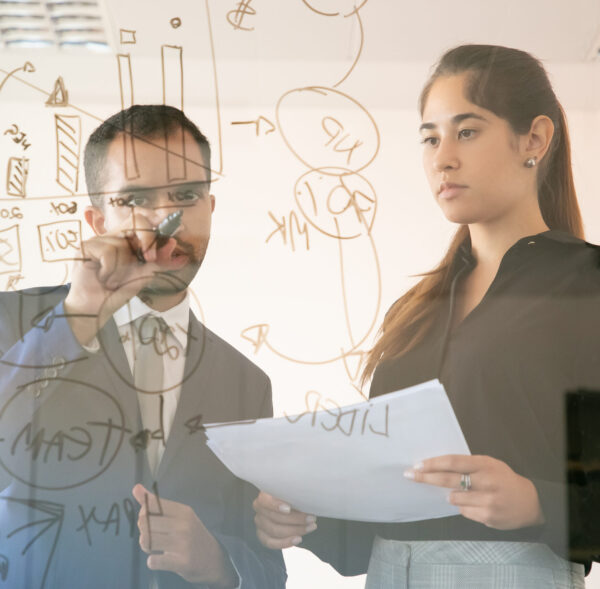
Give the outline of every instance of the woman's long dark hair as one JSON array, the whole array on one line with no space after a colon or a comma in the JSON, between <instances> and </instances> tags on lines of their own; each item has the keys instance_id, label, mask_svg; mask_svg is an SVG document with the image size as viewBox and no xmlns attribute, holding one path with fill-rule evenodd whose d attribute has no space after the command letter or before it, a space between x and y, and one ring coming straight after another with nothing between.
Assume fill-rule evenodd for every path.
<instances>
[{"instance_id":1,"label":"woman's long dark hair","mask_svg":"<svg viewBox=\"0 0 600 589\"><path fill-rule=\"evenodd\" d=\"M443 76L467 74L466 93L468 100L506 120L517 134L526 134L530 129L532 121L539 115L547 115L554 123L554 134L548 151L537 168L538 201L544 221L549 228L564 231L583 238L583 228L572 175L569 136L564 112L554 92L542 63L526 52L506 47L486 45L463 45L450 50L444 54L421 92L419 106L422 115L430 90L437 79ZM368 356L363 375L363 383L370 377L378 363L400 356L421 342L431 326L443 296L448 293L451 281L451 263L459 247L469 236L468 226L463 225L458 230L441 262L394 304L385 317L378 340Z\"/></svg>"}]
</instances>

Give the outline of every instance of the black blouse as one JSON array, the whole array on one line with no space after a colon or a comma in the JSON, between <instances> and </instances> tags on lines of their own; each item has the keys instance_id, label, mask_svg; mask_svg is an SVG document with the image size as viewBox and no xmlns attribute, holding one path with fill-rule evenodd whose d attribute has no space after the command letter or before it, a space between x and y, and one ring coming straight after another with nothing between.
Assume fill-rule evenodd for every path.
<instances>
[{"instance_id":1,"label":"black blouse","mask_svg":"<svg viewBox=\"0 0 600 589\"><path fill-rule=\"evenodd\" d=\"M453 262L453 280L451 290L426 338L417 346L399 358L377 365L371 385L371 396L377 396L435 378L443 383L472 454L488 455L506 462L515 472L532 480L538 492L545 520L543 525L511 530L498 530L459 516L405 523L369 524L319 518L317 531L306 536L302 544L346 575L365 573L374 536L408 541L427 540L472 540L545 542L560 556L568 556L568 530L564 419L564 394L579 387L600 390L600 248L560 231L552 230L518 240L504 255L496 275L483 299L457 327L451 329L457 284L475 265L468 242L462 245Z\"/></svg>"}]
</instances>

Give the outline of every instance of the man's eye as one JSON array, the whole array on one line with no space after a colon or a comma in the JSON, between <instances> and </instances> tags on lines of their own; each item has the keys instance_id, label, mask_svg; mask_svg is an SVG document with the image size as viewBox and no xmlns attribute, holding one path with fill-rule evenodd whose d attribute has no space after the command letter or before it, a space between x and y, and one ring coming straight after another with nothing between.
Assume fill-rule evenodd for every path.
<instances>
[{"instance_id":1,"label":"man's eye","mask_svg":"<svg viewBox=\"0 0 600 589\"><path fill-rule=\"evenodd\" d=\"M202 196L198 193L193 191L187 191L182 194L182 200L189 201L195 201L200 199L201 197Z\"/></svg>"},{"instance_id":2,"label":"man's eye","mask_svg":"<svg viewBox=\"0 0 600 589\"><path fill-rule=\"evenodd\" d=\"M126 200L126 205L132 207L140 206L144 206L147 204L147 200L145 196L139 194L137 195L130 195Z\"/></svg>"},{"instance_id":3,"label":"man's eye","mask_svg":"<svg viewBox=\"0 0 600 589\"><path fill-rule=\"evenodd\" d=\"M202 197L201 193L190 190L185 191L180 191L173 193L168 194L171 201L182 202L193 203L201 199Z\"/></svg>"}]
</instances>

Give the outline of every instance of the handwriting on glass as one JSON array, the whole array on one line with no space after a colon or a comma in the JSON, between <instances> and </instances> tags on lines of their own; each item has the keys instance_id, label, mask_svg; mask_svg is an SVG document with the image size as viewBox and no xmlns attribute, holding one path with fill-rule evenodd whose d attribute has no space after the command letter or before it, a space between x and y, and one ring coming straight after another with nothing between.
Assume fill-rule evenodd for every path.
<instances>
[{"instance_id":1,"label":"handwriting on glass","mask_svg":"<svg viewBox=\"0 0 600 589\"><path fill-rule=\"evenodd\" d=\"M308 391L305 396L306 411L296 416L283 415L291 423L297 423L306 416L310 416L312 428L319 426L328 431L338 430L346 436L371 434L389 437L389 404L375 406L371 404L366 408L345 408L341 407L331 399L323 399L321 394L316 391Z\"/></svg>"},{"instance_id":2,"label":"handwriting on glass","mask_svg":"<svg viewBox=\"0 0 600 589\"><path fill-rule=\"evenodd\" d=\"M27 136L25 132L21 131L16 124L12 124L9 128L4 131L4 135L11 135L13 141L17 144L21 144L24 150L28 149L32 144L27 140Z\"/></svg>"}]
</instances>

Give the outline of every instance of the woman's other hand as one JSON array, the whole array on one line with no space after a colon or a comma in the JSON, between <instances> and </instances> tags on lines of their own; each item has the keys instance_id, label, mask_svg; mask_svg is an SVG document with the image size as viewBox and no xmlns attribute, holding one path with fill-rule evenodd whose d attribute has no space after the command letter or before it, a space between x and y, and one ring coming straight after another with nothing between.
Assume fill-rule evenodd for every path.
<instances>
[{"instance_id":1,"label":"woman's other hand","mask_svg":"<svg viewBox=\"0 0 600 589\"><path fill-rule=\"evenodd\" d=\"M286 503L266 493L261 491L252 504L256 513L255 520L258 538L263 545L271 549L281 549L299 545L304 535L317 529L316 517L293 509Z\"/></svg>"},{"instance_id":2,"label":"woman's other hand","mask_svg":"<svg viewBox=\"0 0 600 589\"><path fill-rule=\"evenodd\" d=\"M504 462L488 456L452 455L445 455L425 460L404 472L405 476L418 482L456 489L461 489L461 476L469 474L471 486L469 490L456 490L450 493L448 501L459 508L462 516L484 524L489 527L506 530L542 524L544 520L537 491L532 481L516 473Z\"/></svg>"}]
</instances>

